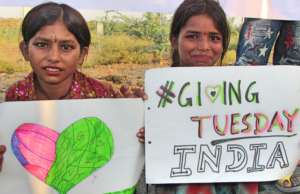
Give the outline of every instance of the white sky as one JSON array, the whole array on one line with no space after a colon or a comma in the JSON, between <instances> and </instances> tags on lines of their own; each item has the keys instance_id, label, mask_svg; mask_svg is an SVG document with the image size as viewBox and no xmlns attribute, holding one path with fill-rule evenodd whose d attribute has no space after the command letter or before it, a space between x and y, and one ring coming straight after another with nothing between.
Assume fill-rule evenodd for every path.
<instances>
[{"instance_id":1,"label":"white sky","mask_svg":"<svg viewBox=\"0 0 300 194\"><path fill-rule=\"evenodd\" d=\"M154 12L173 13L178 6L182 0L87 0L83 1L73 0L61 0L59 1L55 0L56 2L68 4L77 9L78 9L87 20L96 19L101 18L104 14L104 10L117 10L121 11L126 14L139 16L142 13L147 11ZM0 17L5 18L19 18L23 17L24 10L28 10L29 8L46 1L44 0L0 0Z\"/></svg>"},{"instance_id":2,"label":"white sky","mask_svg":"<svg viewBox=\"0 0 300 194\"><path fill-rule=\"evenodd\" d=\"M156 12L173 13L178 6L183 0L86 0L82 1L76 0L63 0L59 1L55 0L57 2L64 3L68 4L77 9L80 10L81 13L89 11L86 15L96 14L100 10L117 10L131 12L144 12L148 11L152 12ZM16 17L20 16L20 11L22 15L22 9L17 7L31 7L43 2L47 2L44 0L0 0L0 17ZM91 11L92 8L95 11Z\"/></svg>"},{"instance_id":3,"label":"white sky","mask_svg":"<svg viewBox=\"0 0 300 194\"><path fill-rule=\"evenodd\" d=\"M14 7L0 6L0 18L23 18L23 12L29 11L30 7ZM105 16L105 11L103 10L82 9L81 9L79 9L80 12L84 17L87 21L99 19ZM140 17L144 12L125 11L121 11L121 13L127 15L135 17Z\"/></svg>"}]
</instances>

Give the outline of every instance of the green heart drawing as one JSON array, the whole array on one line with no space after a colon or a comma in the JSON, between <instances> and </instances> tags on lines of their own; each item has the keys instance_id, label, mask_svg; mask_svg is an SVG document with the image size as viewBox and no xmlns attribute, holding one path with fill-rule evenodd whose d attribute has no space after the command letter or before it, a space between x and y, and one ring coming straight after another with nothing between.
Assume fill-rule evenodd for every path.
<instances>
[{"instance_id":1,"label":"green heart drawing","mask_svg":"<svg viewBox=\"0 0 300 194\"><path fill-rule=\"evenodd\" d=\"M214 103L219 95L221 90L221 86L220 85L217 85L213 86L207 86L205 89L205 93L208 98L209 98L212 103Z\"/></svg>"},{"instance_id":2,"label":"green heart drawing","mask_svg":"<svg viewBox=\"0 0 300 194\"><path fill-rule=\"evenodd\" d=\"M77 184L110 161L112 157L114 148L113 137L110 129L106 125L106 124L96 117L90 117L81 119L73 123L62 132L56 142L56 158L48 174L45 182L57 190L61 194L65 194Z\"/></svg>"}]
</instances>

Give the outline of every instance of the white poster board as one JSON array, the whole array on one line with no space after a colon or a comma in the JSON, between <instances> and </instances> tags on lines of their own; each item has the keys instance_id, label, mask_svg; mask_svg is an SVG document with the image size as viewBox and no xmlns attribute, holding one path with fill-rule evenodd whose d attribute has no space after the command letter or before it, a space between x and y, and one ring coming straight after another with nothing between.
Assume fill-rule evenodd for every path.
<instances>
[{"instance_id":1,"label":"white poster board","mask_svg":"<svg viewBox=\"0 0 300 194\"><path fill-rule=\"evenodd\" d=\"M20 152L26 164L31 171L42 176L40 172L36 172L37 166L45 164L51 155L45 147L52 142L45 139L45 135L48 129L37 131L32 129L38 129L40 125L52 129L60 134L56 143L56 160L58 160L59 152L63 151L61 160L55 163L65 163L68 170L61 168L56 172L57 176L53 178L60 180L61 185L69 176L74 180L82 174L82 169L91 167L96 168L82 180L74 184L67 194L79 194L86 193L90 194L109 193L126 190L135 186L139 178L144 165L144 154L143 145L139 143L135 135L138 129L143 126L143 103L141 99L92 99L90 100L71 100L49 101L21 102L9 102L0 104L0 144L5 144L8 149L6 153L3 168L0 174L0 182L1 194L10 194L14 193L31 194L57 194L58 192L40 180L22 166L15 154L16 150ZM103 121L102 126L106 125L111 131L101 132L90 132L86 133L87 129L83 128L75 129L75 124L74 123L87 118L97 118ZM69 125L72 133L67 134L71 140L65 140L63 148L58 149L58 143ZM102 151L108 148L110 157L106 162L104 154L95 156L90 154L88 159L85 152L92 154L97 151L98 147ZM14 142L15 146L11 145L13 133L18 126L20 131L16 131L18 139ZM101 167L94 167L97 165L90 162L94 160L94 156L96 161L104 160ZM97 137L100 133L100 138L92 139L96 141L85 142L87 137ZM23 126L24 122L33 124L29 129ZM78 158L71 160L69 156L77 155ZM96 126L96 124L87 123L86 126ZM15 148L20 144L24 146L19 149ZM109 143L105 142L110 138L112 139ZM34 158L29 154L33 152ZM74 164L81 160L77 166ZM72 173L78 173L74 177ZM53 137L55 132L51 132ZM43 139L44 143L40 144ZM31 166L27 164L31 162ZM80 131L75 133L76 130ZM50 170L47 175L49 176Z\"/></svg>"},{"instance_id":2,"label":"white poster board","mask_svg":"<svg viewBox=\"0 0 300 194\"><path fill-rule=\"evenodd\" d=\"M156 69L146 71L145 86L148 99L145 104L146 156L146 182L151 184L168 183L200 183L223 182L255 182L276 180L292 173L296 166L299 157L300 95L300 66L237 66L233 67L187 67Z\"/></svg>"}]
</instances>

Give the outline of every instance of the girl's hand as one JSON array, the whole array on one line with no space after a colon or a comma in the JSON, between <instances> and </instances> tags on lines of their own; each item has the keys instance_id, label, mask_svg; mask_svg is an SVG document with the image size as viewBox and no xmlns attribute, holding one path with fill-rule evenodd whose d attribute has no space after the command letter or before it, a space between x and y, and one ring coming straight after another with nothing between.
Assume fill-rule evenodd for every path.
<instances>
[{"instance_id":1,"label":"girl's hand","mask_svg":"<svg viewBox=\"0 0 300 194\"><path fill-rule=\"evenodd\" d=\"M148 97L144 91L143 88L129 88L128 86L124 86L124 84L120 89L121 92L123 97L130 98L142 98L144 101L148 99ZM143 127L139 129L136 135L140 143L144 143L145 141L145 128Z\"/></svg>"},{"instance_id":2,"label":"girl's hand","mask_svg":"<svg viewBox=\"0 0 300 194\"><path fill-rule=\"evenodd\" d=\"M145 127L143 127L139 129L136 135L138 139L139 142L141 143L145 143ZM145 94L143 90L143 94L142 97L144 101L148 99L148 97L146 93Z\"/></svg>"},{"instance_id":3,"label":"girl's hand","mask_svg":"<svg viewBox=\"0 0 300 194\"><path fill-rule=\"evenodd\" d=\"M0 173L2 169L3 158L4 160L4 154L6 150L6 147L4 145L0 145Z\"/></svg>"},{"instance_id":4,"label":"girl's hand","mask_svg":"<svg viewBox=\"0 0 300 194\"><path fill-rule=\"evenodd\" d=\"M139 129L137 134L136 135L138 139L138 140L140 143L144 143L145 141L145 128L144 127Z\"/></svg>"},{"instance_id":5,"label":"girl's hand","mask_svg":"<svg viewBox=\"0 0 300 194\"><path fill-rule=\"evenodd\" d=\"M143 100L146 100L147 98L147 96L144 91L143 88L137 88L139 87L134 88L130 88L127 86L123 85L122 87L121 85L120 91L123 97L128 98L143 98Z\"/></svg>"}]
</instances>

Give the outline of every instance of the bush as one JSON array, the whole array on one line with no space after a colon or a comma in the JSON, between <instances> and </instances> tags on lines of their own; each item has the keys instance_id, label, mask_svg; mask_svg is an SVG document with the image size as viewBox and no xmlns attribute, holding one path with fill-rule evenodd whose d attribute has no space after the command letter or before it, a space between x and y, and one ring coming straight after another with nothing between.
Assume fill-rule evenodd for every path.
<instances>
[{"instance_id":1,"label":"bush","mask_svg":"<svg viewBox=\"0 0 300 194\"><path fill-rule=\"evenodd\" d=\"M21 20L15 19L1 19L0 26L0 42L5 41L5 42L9 42L18 43L18 42L20 38L20 28L19 28Z\"/></svg>"},{"instance_id":2,"label":"bush","mask_svg":"<svg viewBox=\"0 0 300 194\"><path fill-rule=\"evenodd\" d=\"M236 55L236 51L234 50L228 50L223 60L223 63L221 64L226 65L230 65L235 63Z\"/></svg>"},{"instance_id":3,"label":"bush","mask_svg":"<svg viewBox=\"0 0 300 194\"><path fill-rule=\"evenodd\" d=\"M15 68L11 65L4 61L0 60L0 73L6 73L11 74L15 73Z\"/></svg>"},{"instance_id":4,"label":"bush","mask_svg":"<svg viewBox=\"0 0 300 194\"><path fill-rule=\"evenodd\" d=\"M89 60L87 62L87 66L92 66L101 64L102 65L114 64L123 63L146 64L151 63L158 60L159 62L159 54L157 54L154 48L154 43L151 41L132 37L127 35L122 34L120 35L103 36L93 37L92 47L91 47Z\"/></svg>"}]
</instances>

